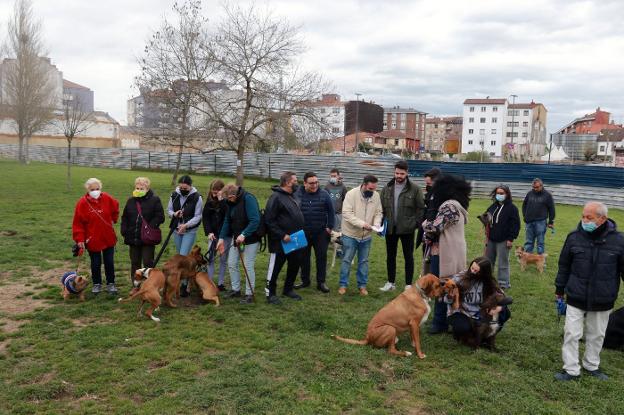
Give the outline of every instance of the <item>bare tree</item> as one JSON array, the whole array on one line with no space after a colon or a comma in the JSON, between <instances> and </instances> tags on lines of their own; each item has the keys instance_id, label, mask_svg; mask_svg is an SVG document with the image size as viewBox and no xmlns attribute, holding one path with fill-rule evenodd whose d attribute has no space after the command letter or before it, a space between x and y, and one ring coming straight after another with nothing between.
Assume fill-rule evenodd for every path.
<instances>
[{"instance_id":1,"label":"bare tree","mask_svg":"<svg viewBox=\"0 0 624 415\"><path fill-rule=\"evenodd\" d=\"M175 185L181 162L182 153L185 148L196 147L195 139L202 137L205 133L202 123L197 121L197 114L193 114L193 108L197 106L200 89L206 88L207 82L211 67L202 48L207 42L206 26L208 21L201 14L201 0L188 0L182 3L176 2L173 7L175 14L175 21L164 20L161 27L152 36L145 48L143 57L139 59L141 73L134 81L141 94L143 111L137 116L143 120L142 136L149 142L176 146L178 150L177 160L171 184Z\"/></svg>"},{"instance_id":2,"label":"bare tree","mask_svg":"<svg viewBox=\"0 0 624 415\"><path fill-rule=\"evenodd\" d=\"M44 54L41 36L41 23L35 19L30 0L16 0L13 15L8 25L8 39L6 47L9 58L5 59L2 65L2 103L7 116L14 121L14 127L19 138L19 160L23 163L27 163L29 157L28 150L29 140L32 135L46 127L52 118L54 109L57 104L58 96L55 92L55 86L49 68L49 61L41 56Z\"/></svg>"},{"instance_id":3,"label":"bare tree","mask_svg":"<svg viewBox=\"0 0 624 415\"><path fill-rule=\"evenodd\" d=\"M71 99L65 99L63 103L63 114L60 127L67 141L67 191L71 190L71 148L74 138L89 129L94 124L93 119L93 113L85 110L86 106L77 95Z\"/></svg>"},{"instance_id":4,"label":"bare tree","mask_svg":"<svg viewBox=\"0 0 624 415\"><path fill-rule=\"evenodd\" d=\"M196 108L205 115L207 129L220 136L223 148L235 151L237 155L236 183L242 185L244 178L244 152L252 149L257 139L265 135L268 124L276 120L291 120L297 117L310 117L314 115L310 107L302 104L320 96L323 86L321 76L315 73L303 73L298 70L295 59L305 50L298 36L298 28L276 18L270 13L261 13L253 7L244 9L237 6L225 5L225 19L217 25L215 33L204 48L208 60L213 66L213 72L216 77L225 81L230 90L201 91L202 99Z\"/></svg>"}]
</instances>

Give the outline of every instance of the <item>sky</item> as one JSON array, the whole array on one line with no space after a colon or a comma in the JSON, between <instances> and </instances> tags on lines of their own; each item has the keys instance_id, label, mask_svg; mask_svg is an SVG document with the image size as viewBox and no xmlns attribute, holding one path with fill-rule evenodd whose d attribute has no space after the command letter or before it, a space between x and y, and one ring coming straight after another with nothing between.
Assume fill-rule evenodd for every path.
<instances>
[{"instance_id":1,"label":"sky","mask_svg":"<svg viewBox=\"0 0 624 415\"><path fill-rule=\"evenodd\" d=\"M464 99L484 97L507 98L515 93L518 102L542 102L548 110L548 126L550 132L599 107L610 112L617 123L624 123L624 26L620 23L624 12L624 2L619 0L531 0L513 1L491 0L287 0L255 1L255 6L270 10L278 17L301 27L300 33L307 50L300 58L300 67L322 73L343 100L355 99L355 93L360 93L362 99L386 106L412 107L436 115L460 115ZM150 35L171 12L172 0L32 0L35 13L41 20L48 55L68 80L87 86L94 91L96 109L108 112L122 124L126 124L126 100L136 94L132 84L139 70L137 61ZM0 0L0 39L4 38L6 23L13 6L13 0ZM205 13L213 23L220 18L222 1L203 0Z\"/></svg>"}]
</instances>

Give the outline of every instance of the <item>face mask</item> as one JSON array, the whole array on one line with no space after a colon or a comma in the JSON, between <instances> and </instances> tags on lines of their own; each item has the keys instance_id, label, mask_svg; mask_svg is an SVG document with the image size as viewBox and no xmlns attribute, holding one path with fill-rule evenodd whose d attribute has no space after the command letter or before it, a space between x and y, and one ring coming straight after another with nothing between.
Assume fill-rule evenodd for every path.
<instances>
[{"instance_id":1,"label":"face mask","mask_svg":"<svg viewBox=\"0 0 624 415\"><path fill-rule=\"evenodd\" d=\"M502 202L506 199L506 195L502 194L497 194L496 193L495 198L498 202Z\"/></svg>"},{"instance_id":2,"label":"face mask","mask_svg":"<svg viewBox=\"0 0 624 415\"><path fill-rule=\"evenodd\" d=\"M190 192L190 190L184 190L180 189L180 194L183 196L187 196Z\"/></svg>"},{"instance_id":3,"label":"face mask","mask_svg":"<svg viewBox=\"0 0 624 415\"><path fill-rule=\"evenodd\" d=\"M368 199L369 198L371 198L373 196L374 192L370 190L366 190L364 191L363 192L363 196Z\"/></svg>"},{"instance_id":4,"label":"face mask","mask_svg":"<svg viewBox=\"0 0 624 415\"><path fill-rule=\"evenodd\" d=\"M338 183L338 179L334 177L332 177L329 179L329 183L334 184L332 185L336 185Z\"/></svg>"},{"instance_id":5,"label":"face mask","mask_svg":"<svg viewBox=\"0 0 624 415\"><path fill-rule=\"evenodd\" d=\"M98 199L100 196L101 195L101 191L99 190L93 190L95 191L90 191L89 194L93 199Z\"/></svg>"},{"instance_id":6,"label":"face mask","mask_svg":"<svg viewBox=\"0 0 624 415\"><path fill-rule=\"evenodd\" d=\"M595 222L582 222L581 225L582 225L582 229L590 233L596 230L598 226L597 225Z\"/></svg>"},{"instance_id":7,"label":"face mask","mask_svg":"<svg viewBox=\"0 0 624 415\"><path fill-rule=\"evenodd\" d=\"M299 188L299 185L296 183L291 186L292 192L292 193L296 192Z\"/></svg>"},{"instance_id":8,"label":"face mask","mask_svg":"<svg viewBox=\"0 0 624 415\"><path fill-rule=\"evenodd\" d=\"M425 188L427 192L430 192L432 188L432 186L430 185L426 185Z\"/></svg>"},{"instance_id":9,"label":"face mask","mask_svg":"<svg viewBox=\"0 0 624 415\"><path fill-rule=\"evenodd\" d=\"M133 194L133 197L140 198L145 196L147 192L143 190L134 190L132 194Z\"/></svg>"}]
</instances>

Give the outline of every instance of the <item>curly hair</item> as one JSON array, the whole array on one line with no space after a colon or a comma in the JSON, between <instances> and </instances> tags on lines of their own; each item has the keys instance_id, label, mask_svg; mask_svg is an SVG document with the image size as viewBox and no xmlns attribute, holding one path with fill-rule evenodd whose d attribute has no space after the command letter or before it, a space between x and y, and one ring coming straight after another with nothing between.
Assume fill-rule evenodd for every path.
<instances>
[{"instance_id":1,"label":"curly hair","mask_svg":"<svg viewBox=\"0 0 624 415\"><path fill-rule=\"evenodd\" d=\"M468 209L469 205L472 188L469 182L462 176L447 174L441 174L434 183L432 190L434 205L436 210L445 202L449 200L457 200L464 209Z\"/></svg>"},{"instance_id":2,"label":"curly hair","mask_svg":"<svg viewBox=\"0 0 624 415\"><path fill-rule=\"evenodd\" d=\"M494 188L490 194L491 200L495 200L496 193L498 189L502 189L505 192L506 196L506 200L512 201L512 196L510 188L506 185L501 184L495 188Z\"/></svg>"}]
</instances>

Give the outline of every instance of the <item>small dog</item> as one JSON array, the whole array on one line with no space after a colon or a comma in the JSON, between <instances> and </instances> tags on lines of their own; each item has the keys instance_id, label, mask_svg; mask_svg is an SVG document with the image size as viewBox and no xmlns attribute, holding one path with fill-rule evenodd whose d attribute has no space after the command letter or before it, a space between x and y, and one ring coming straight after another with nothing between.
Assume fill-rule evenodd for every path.
<instances>
[{"instance_id":1,"label":"small dog","mask_svg":"<svg viewBox=\"0 0 624 415\"><path fill-rule=\"evenodd\" d=\"M536 254L525 252L523 246L517 246L515 251L515 255L518 260L522 271L525 271L527 264L535 264L538 271L541 275L543 273L545 264L546 258L549 254Z\"/></svg>"},{"instance_id":2,"label":"small dog","mask_svg":"<svg viewBox=\"0 0 624 415\"><path fill-rule=\"evenodd\" d=\"M207 262L201 252L201 248L196 244L187 256L177 254L167 261L163 267L163 271L166 278L165 303L169 306L175 308L176 306L172 301L174 296L180 299L180 281L185 278L190 279L194 278L198 271L198 267L205 265ZM190 287L190 282L188 287Z\"/></svg>"},{"instance_id":3,"label":"small dog","mask_svg":"<svg viewBox=\"0 0 624 415\"><path fill-rule=\"evenodd\" d=\"M333 268L335 264L337 255L338 249L342 244L341 238L342 234L341 232L335 231L332 230L330 236L330 242L333 246L333 255L332 259L331 268Z\"/></svg>"},{"instance_id":4,"label":"small dog","mask_svg":"<svg viewBox=\"0 0 624 415\"><path fill-rule=\"evenodd\" d=\"M447 279L443 287L445 293L448 298L452 300L451 309L454 311L458 310L460 306L460 293L459 288L455 282L451 279Z\"/></svg>"},{"instance_id":5,"label":"small dog","mask_svg":"<svg viewBox=\"0 0 624 415\"><path fill-rule=\"evenodd\" d=\"M85 301L84 292L88 284L88 280L84 276L79 276L73 271L69 271L62 275L60 280L62 285L61 293L65 301L72 295L78 295L81 301Z\"/></svg>"},{"instance_id":6,"label":"small dog","mask_svg":"<svg viewBox=\"0 0 624 415\"><path fill-rule=\"evenodd\" d=\"M193 280L191 280L193 284L197 286L201 290L203 300L208 301L214 302L216 306L220 306L219 290L216 286L213 281L210 277L206 272L198 272Z\"/></svg>"},{"instance_id":7,"label":"small dog","mask_svg":"<svg viewBox=\"0 0 624 415\"><path fill-rule=\"evenodd\" d=\"M412 356L411 352L397 350L395 345L398 341L398 335L405 331L409 330L412 338L412 345L420 359L427 357L422 353L420 341L420 327L427 319L431 309L428 302L430 297L439 297L444 291L437 276L428 274L420 278L416 282L410 289L406 290L377 312L369 322L365 338L361 340L349 339L333 335L335 339L349 344L364 345L370 345L381 348L386 347L390 354L401 356Z\"/></svg>"},{"instance_id":8,"label":"small dog","mask_svg":"<svg viewBox=\"0 0 624 415\"><path fill-rule=\"evenodd\" d=\"M160 319L154 316L153 312L157 311L162 301L161 293L165 287L165 275L161 270L153 268L141 268L136 271L134 276L133 283L134 287L138 289L125 299L121 298L118 299L119 302L126 302L138 297L142 299L137 315L141 316L145 302L149 302L152 306L146 311L146 315L156 322L160 322Z\"/></svg>"}]
</instances>

